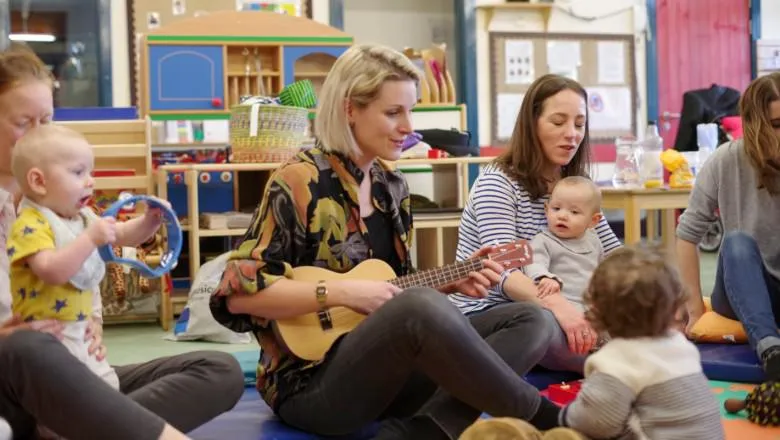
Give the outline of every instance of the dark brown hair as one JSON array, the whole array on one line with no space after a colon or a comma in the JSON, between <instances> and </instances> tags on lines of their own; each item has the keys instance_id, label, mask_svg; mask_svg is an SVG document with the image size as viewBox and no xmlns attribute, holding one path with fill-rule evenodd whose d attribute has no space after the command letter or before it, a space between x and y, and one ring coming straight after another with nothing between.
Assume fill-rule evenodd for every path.
<instances>
[{"instance_id":1,"label":"dark brown hair","mask_svg":"<svg viewBox=\"0 0 780 440\"><path fill-rule=\"evenodd\" d=\"M631 338L664 336L673 326L679 324L678 320L687 298L678 273L669 258L656 248L641 247L625 247L614 251L607 256L594 272L584 298L587 309L586 318L597 332L607 332L610 337Z\"/></svg>"},{"instance_id":2,"label":"dark brown hair","mask_svg":"<svg viewBox=\"0 0 780 440\"><path fill-rule=\"evenodd\" d=\"M52 74L46 66L31 49L24 45L16 44L9 49L0 54L0 94L6 93L7 91L23 82L31 80L45 82L53 86L54 79Z\"/></svg>"},{"instance_id":3,"label":"dark brown hair","mask_svg":"<svg viewBox=\"0 0 780 440\"><path fill-rule=\"evenodd\" d=\"M780 140L772 125L770 113L770 106L772 102L780 100L780 72L774 72L758 78L749 85L740 99L739 108L743 123L744 143L744 150L756 174L758 182L758 188L766 188L770 194L777 194L780 174Z\"/></svg>"},{"instance_id":4,"label":"dark brown hair","mask_svg":"<svg viewBox=\"0 0 780 440\"><path fill-rule=\"evenodd\" d=\"M503 172L523 186L533 200L548 194L548 182L541 173L547 164L537 132L538 121L542 114L545 101L563 90L571 90L582 96L587 104L587 92L578 82L559 75L547 74L532 82L524 97L507 150L497 158L495 163ZM577 152L569 163L562 170L562 177L575 176L587 176L590 165L590 151L587 106L584 136Z\"/></svg>"}]
</instances>

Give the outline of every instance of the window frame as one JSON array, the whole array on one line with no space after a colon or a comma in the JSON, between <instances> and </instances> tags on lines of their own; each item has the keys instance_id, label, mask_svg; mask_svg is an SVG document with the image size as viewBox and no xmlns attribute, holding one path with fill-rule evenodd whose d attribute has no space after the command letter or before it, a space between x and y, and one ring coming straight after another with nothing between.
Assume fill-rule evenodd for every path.
<instances>
[{"instance_id":1,"label":"window frame","mask_svg":"<svg viewBox=\"0 0 780 440\"><path fill-rule=\"evenodd\" d=\"M111 58L111 13L110 0L96 0L97 14L96 32L98 55L98 76L99 80L98 93L98 105L101 107L113 107L113 93L112 89L113 81L113 76ZM9 1L0 1L0 50L5 50L10 44L9 36L11 28L10 17L10 13L11 9Z\"/></svg>"}]
</instances>

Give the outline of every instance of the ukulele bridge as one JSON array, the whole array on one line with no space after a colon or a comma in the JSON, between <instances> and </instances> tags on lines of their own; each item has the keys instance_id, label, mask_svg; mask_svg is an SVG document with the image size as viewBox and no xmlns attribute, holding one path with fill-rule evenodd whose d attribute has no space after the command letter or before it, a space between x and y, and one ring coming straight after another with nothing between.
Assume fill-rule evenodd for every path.
<instances>
[{"instance_id":1,"label":"ukulele bridge","mask_svg":"<svg viewBox=\"0 0 780 440\"><path fill-rule=\"evenodd\" d=\"M329 310L322 310L317 312L317 313L321 328L324 330L329 330L333 329L333 323L331 315Z\"/></svg>"}]
</instances>

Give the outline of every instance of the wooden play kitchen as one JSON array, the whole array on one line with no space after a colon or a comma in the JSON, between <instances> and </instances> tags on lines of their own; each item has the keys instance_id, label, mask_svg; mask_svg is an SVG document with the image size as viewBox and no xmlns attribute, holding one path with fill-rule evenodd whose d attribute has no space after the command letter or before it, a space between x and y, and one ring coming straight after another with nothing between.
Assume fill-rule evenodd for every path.
<instances>
[{"instance_id":1,"label":"wooden play kitchen","mask_svg":"<svg viewBox=\"0 0 780 440\"><path fill-rule=\"evenodd\" d=\"M305 18L266 12L238 11L221 11L176 22L148 33L142 38L140 60L140 86L139 106L142 113L156 119L193 119L196 115L203 119L221 119L228 118L231 106L238 104L241 97L246 95L277 96L284 86L303 79L310 79L318 91L336 59L353 44L353 38L340 30Z\"/></svg>"}]
</instances>

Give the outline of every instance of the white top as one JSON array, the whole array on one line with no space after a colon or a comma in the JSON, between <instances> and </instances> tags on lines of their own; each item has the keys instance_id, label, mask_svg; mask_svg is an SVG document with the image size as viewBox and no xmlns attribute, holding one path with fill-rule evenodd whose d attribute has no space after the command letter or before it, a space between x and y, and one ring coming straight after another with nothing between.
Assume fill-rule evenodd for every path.
<instances>
[{"instance_id":1,"label":"white top","mask_svg":"<svg viewBox=\"0 0 780 440\"><path fill-rule=\"evenodd\" d=\"M0 323L4 322L11 317L11 306L12 300L10 290L10 279L9 274L10 264L6 249L8 234L13 223L16 217L13 194L5 190L0 188Z\"/></svg>"},{"instance_id":2,"label":"white top","mask_svg":"<svg viewBox=\"0 0 780 440\"><path fill-rule=\"evenodd\" d=\"M668 336L656 338L613 339L586 360L584 381L576 399L563 409L560 415L561 424L572 428L590 438L609 438L632 440L661 439L722 440L725 436L721 423L719 402L712 392L702 370L698 348L679 332L673 331Z\"/></svg>"},{"instance_id":3,"label":"white top","mask_svg":"<svg viewBox=\"0 0 780 440\"><path fill-rule=\"evenodd\" d=\"M537 234L531 242L533 254L533 263L523 268L524 273L530 278L535 281L543 277L554 279L562 284L561 292L565 298L584 311L583 297L593 273L603 258L602 243L594 231L588 229L583 237L563 239L556 236L548 230L544 230Z\"/></svg>"}]
</instances>

